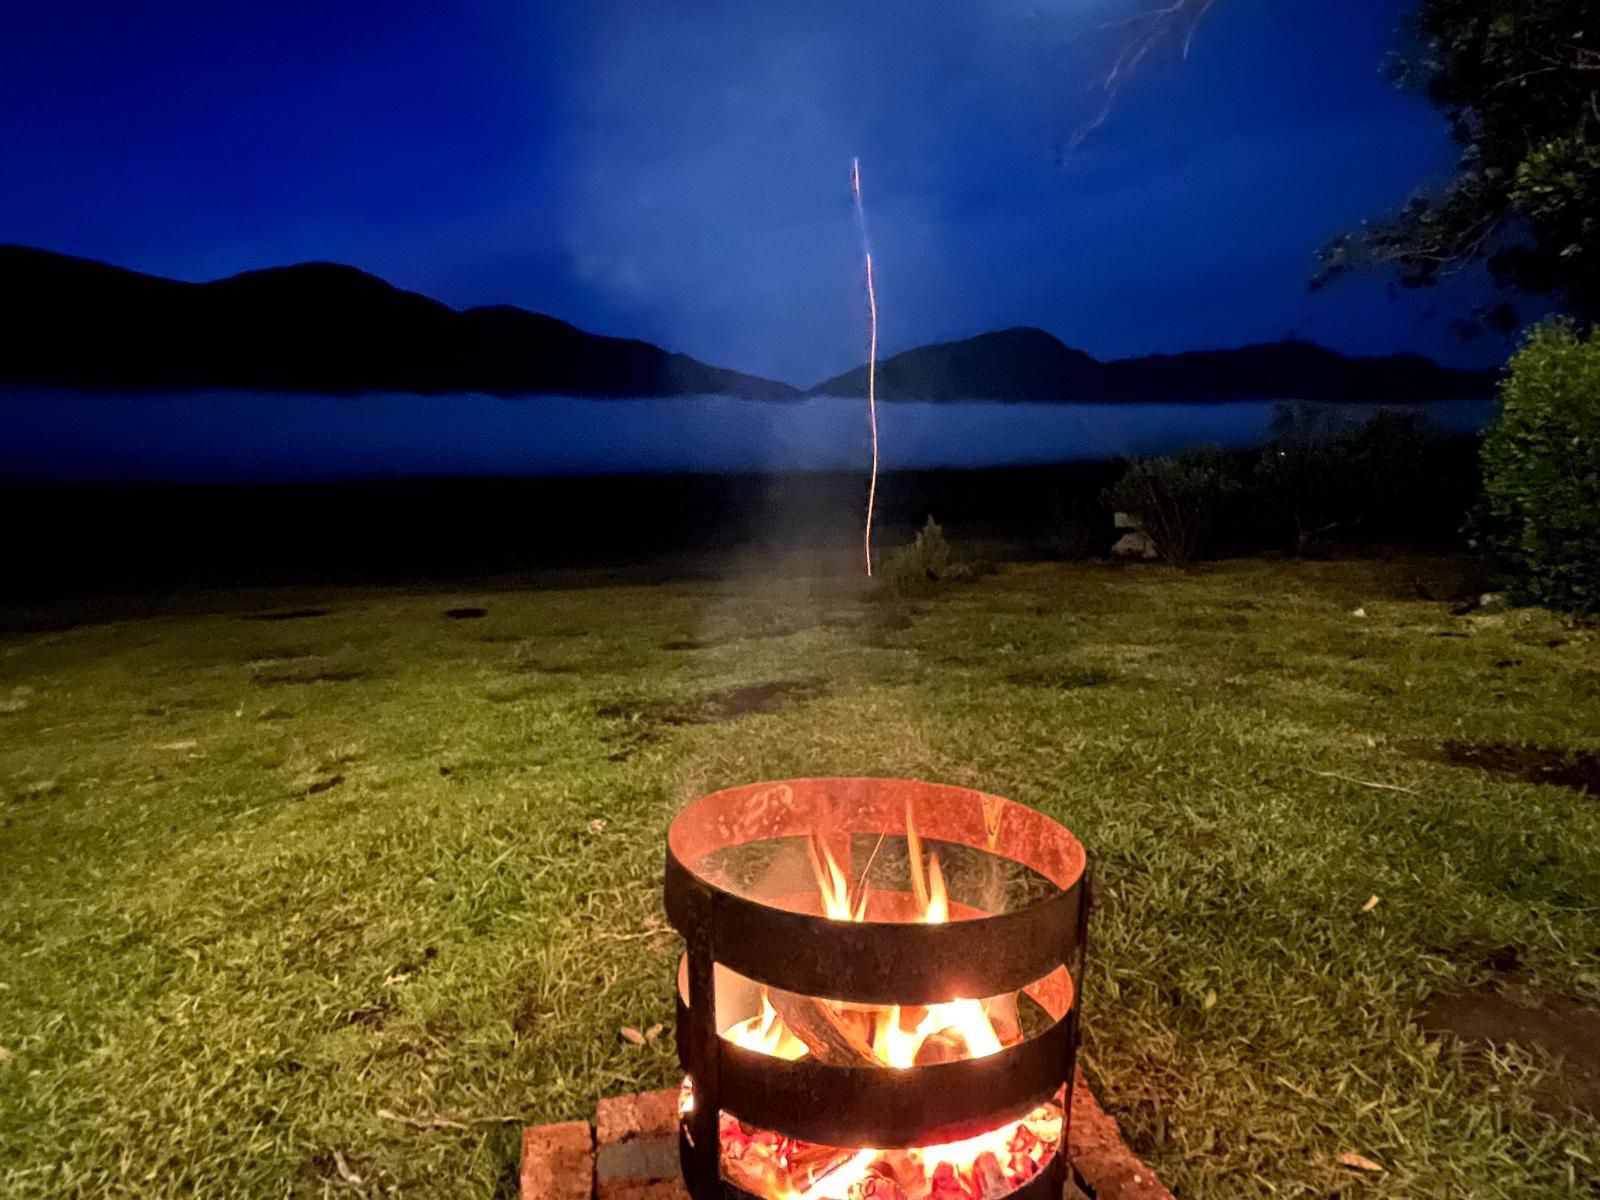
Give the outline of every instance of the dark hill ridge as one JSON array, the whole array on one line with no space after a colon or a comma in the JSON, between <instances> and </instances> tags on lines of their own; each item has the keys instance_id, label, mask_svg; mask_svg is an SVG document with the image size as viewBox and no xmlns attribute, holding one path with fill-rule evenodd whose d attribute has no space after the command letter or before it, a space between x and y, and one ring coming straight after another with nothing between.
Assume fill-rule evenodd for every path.
<instances>
[{"instance_id":1,"label":"dark hill ridge","mask_svg":"<svg viewBox=\"0 0 1600 1200\"><path fill-rule=\"evenodd\" d=\"M598 396L730 395L754 399L790 399L800 394L789 385L714 367L636 340L596 336L555 318L508 306L456 310L348 266L319 263L252 271L204 284L180 282L42 250L0 244L0 381L115 388L204 387L342 393L397 391L421 393L480 392L505 396L545 393Z\"/></svg>"},{"instance_id":2,"label":"dark hill ridge","mask_svg":"<svg viewBox=\"0 0 1600 1200\"><path fill-rule=\"evenodd\" d=\"M1416 354L1356 359L1306 341L1284 341L1229 350L1200 351L1102 362L1035 328L1012 328L963 340L920 347L885 359L877 368L877 393L880 399L935 401L978 400L1067 403L1212 402L1257 399L1295 399L1326 402L1393 403L1484 398L1493 394L1498 371L1446 368ZM818 385L811 393L864 398L868 387L865 365Z\"/></svg>"},{"instance_id":3,"label":"dark hill ridge","mask_svg":"<svg viewBox=\"0 0 1600 1200\"><path fill-rule=\"evenodd\" d=\"M431 394L478 392L495 395L666 396L721 394L759 400L787 400L802 394L787 384L714 367L644 342L589 334L561 320L507 305L457 310L348 266L318 262L253 271L206 283L186 283L39 249L0 245L0 381L106 388L218 388L352 394L377 390ZM982 400L1066 403L1187 402L1269 399L1388 403L1484 397L1493 394L1496 372L1447 369L1415 354L1358 360L1304 341L1101 362L1038 329L1015 328L905 351L878 364L878 394L883 400ZM812 388L811 394L865 397L865 366Z\"/></svg>"}]
</instances>

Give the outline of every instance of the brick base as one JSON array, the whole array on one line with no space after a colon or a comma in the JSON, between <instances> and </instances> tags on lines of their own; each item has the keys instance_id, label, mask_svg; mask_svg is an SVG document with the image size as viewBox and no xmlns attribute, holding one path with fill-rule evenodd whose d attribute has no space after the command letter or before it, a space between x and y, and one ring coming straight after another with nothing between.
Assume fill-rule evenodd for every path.
<instances>
[{"instance_id":1,"label":"brick base","mask_svg":"<svg viewBox=\"0 0 1600 1200\"><path fill-rule=\"evenodd\" d=\"M689 1200L678 1173L676 1090L629 1095L601 1101L594 1121L530 1127L524 1134L520 1200ZM1157 1176L1127 1149L1115 1121L1097 1103L1080 1071L1075 1084L1070 1141L1071 1161L1083 1189L1068 1188L1094 1200L1174 1200Z\"/></svg>"},{"instance_id":2,"label":"brick base","mask_svg":"<svg viewBox=\"0 0 1600 1200\"><path fill-rule=\"evenodd\" d=\"M530 1127L523 1134L520 1176L520 1193L524 1200L591 1200L593 1172L593 1133L588 1122L575 1121L564 1123Z\"/></svg>"}]
</instances>

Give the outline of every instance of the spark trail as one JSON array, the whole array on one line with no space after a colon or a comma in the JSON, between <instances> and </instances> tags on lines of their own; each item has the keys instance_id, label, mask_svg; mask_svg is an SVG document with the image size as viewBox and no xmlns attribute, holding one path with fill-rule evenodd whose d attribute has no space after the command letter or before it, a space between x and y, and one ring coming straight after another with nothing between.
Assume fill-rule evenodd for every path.
<instances>
[{"instance_id":1,"label":"spark trail","mask_svg":"<svg viewBox=\"0 0 1600 1200\"><path fill-rule=\"evenodd\" d=\"M873 574L872 535L879 464L879 440L876 407L875 380L878 333L878 318L873 273L873 263L867 231L860 176L859 157L852 158L851 181L865 264L865 273L870 325L868 375L868 392L872 455L871 470L865 527L865 560L867 577Z\"/></svg>"}]
</instances>

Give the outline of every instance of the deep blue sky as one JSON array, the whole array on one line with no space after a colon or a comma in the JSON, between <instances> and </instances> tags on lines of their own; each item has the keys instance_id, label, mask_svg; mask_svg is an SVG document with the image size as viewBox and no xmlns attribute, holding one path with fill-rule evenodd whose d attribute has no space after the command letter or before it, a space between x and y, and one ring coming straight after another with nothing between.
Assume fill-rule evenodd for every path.
<instances>
[{"instance_id":1,"label":"deep blue sky","mask_svg":"<svg viewBox=\"0 0 1600 1200\"><path fill-rule=\"evenodd\" d=\"M1133 78L1103 128L1063 161L1060 149L1099 106L1095 87L1116 48L1106 22L1146 6L1138 0L884 0L779 4L738 0L583 0L82 4L14 5L0 24L0 237L192 279L312 258L349 262L456 305L515 302L605 333L639 336L723 364L808 384L864 358L860 263L847 183L850 156L861 155L876 258L886 352L1011 324L1036 324L1101 357L1232 344L1295 333L1358 353L1418 349L1459 363L1493 360L1500 347L1457 342L1448 321L1464 290L1390 296L1382 280L1357 281L1311 297L1304 288L1315 248L1343 226L1391 206L1448 167L1452 153L1438 115L1379 76L1407 5L1395 0L1219 0L1185 62L1169 54Z\"/></svg>"}]
</instances>

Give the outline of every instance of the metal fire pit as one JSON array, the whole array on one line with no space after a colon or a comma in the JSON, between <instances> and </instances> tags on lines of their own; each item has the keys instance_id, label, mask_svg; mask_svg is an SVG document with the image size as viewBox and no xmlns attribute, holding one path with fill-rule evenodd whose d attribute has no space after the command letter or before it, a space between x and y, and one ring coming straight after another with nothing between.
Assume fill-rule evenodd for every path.
<instances>
[{"instance_id":1,"label":"metal fire pit","mask_svg":"<svg viewBox=\"0 0 1600 1200\"><path fill-rule=\"evenodd\" d=\"M721 1172L720 1113L782 1135L828 1146L898 1148L957 1141L1015 1120L1052 1098L1063 1107L1061 1146L1034 1177L1008 1194L1015 1200L1060 1197L1068 1171L1067 1146L1088 909L1083 846L1066 828L1021 804L968 789L899 780L839 778L759 784L717 792L692 803L675 818L669 832L665 882L666 914L687 943L677 987L677 1046L693 1088L694 1106L680 1124L680 1156L685 1183L695 1200L754 1200ZM952 899L949 923L829 920L791 895L754 897L728 880L710 857L739 846L819 835L849 871L850 836L905 838L909 803L921 838L982 851L1025 868L1048 883L1049 894L1015 909L992 914ZM1048 1026L987 1057L898 1069L825 1063L808 1057L790 1061L741 1047L719 1035L718 988L727 988L727 971L781 991L856 1003L918 1005L1023 992L1047 1013Z\"/></svg>"}]
</instances>

